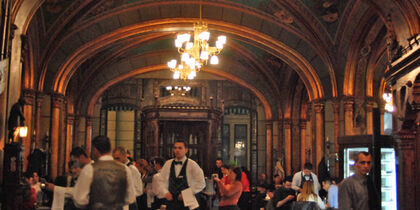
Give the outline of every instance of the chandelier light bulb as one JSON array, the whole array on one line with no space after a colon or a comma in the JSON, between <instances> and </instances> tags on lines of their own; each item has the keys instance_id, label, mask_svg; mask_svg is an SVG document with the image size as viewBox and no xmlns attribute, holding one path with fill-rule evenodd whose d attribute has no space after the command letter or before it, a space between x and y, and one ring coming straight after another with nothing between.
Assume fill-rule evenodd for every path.
<instances>
[{"instance_id":1,"label":"chandelier light bulb","mask_svg":"<svg viewBox=\"0 0 420 210\"><path fill-rule=\"evenodd\" d=\"M180 77L180 72L179 71L175 71L173 75L173 79L179 79Z\"/></svg>"},{"instance_id":2,"label":"chandelier light bulb","mask_svg":"<svg viewBox=\"0 0 420 210\"><path fill-rule=\"evenodd\" d=\"M215 65L216 65L220 62L219 61L218 57L214 55L215 56L212 56L210 60L210 64Z\"/></svg>"},{"instance_id":3,"label":"chandelier light bulb","mask_svg":"<svg viewBox=\"0 0 420 210\"><path fill-rule=\"evenodd\" d=\"M168 90L172 90L172 86L168 86L167 85L166 90L170 91Z\"/></svg>"},{"instance_id":4,"label":"chandelier light bulb","mask_svg":"<svg viewBox=\"0 0 420 210\"><path fill-rule=\"evenodd\" d=\"M177 61L174 59L168 62L168 67L172 69L174 69L176 67Z\"/></svg>"},{"instance_id":5,"label":"chandelier light bulb","mask_svg":"<svg viewBox=\"0 0 420 210\"><path fill-rule=\"evenodd\" d=\"M181 57L181 60L185 62L187 62L189 60L190 56L188 53L183 53Z\"/></svg>"},{"instance_id":6,"label":"chandelier light bulb","mask_svg":"<svg viewBox=\"0 0 420 210\"><path fill-rule=\"evenodd\" d=\"M226 45L226 36L222 35L220 36L218 36L218 42L219 42L224 45L225 43Z\"/></svg>"},{"instance_id":7,"label":"chandelier light bulb","mask_svg":"<svg viewBox=\"0 0 420 210\"><path fill-rule=\"evenodd\" d=\"M180 39L176 39L175 42L175 46L178 48L182 47L182 41Z\"/></svg>"},{"instance_id":8,"label":"chandelier light bulb","mask_svg":"<svg viewBox=\"0 0 420 210\"><path fill-rule=\"evenodd\" d=\"M193 46L194 46L192 42L188 42L186 45L186 50L189 50L193 48Z\"/></svg>"},{"instance_id":9,"label":"chandelier light bulb","mask_svg":"<svg viewBox=\"0 0 420 210\"><path fill-rule=\"evenodd\" d=\"M216 41L216 48L220 50L223 49L224 45L221 41Z\"/></svg>"},{"instance_id":10,"label":"chandelier light bulb","mask_svg":"<svg viewBox=\"0 0 420 210\"><path fill-rule=\"evenodd\" d=\"M208 41L210 37L210 33L208 31L205 31L201 32L198 36L198 37L200 40L204 40Z\"/></svg>"},{"instance_id":11,"label":"chandelier light bulb","mask_svg":"<svg viewBox=\"0 0 420 210\"><path fill-rule=\"evenodd\" d=\"M206 51L201 51L200 58L200 59L207 60L209 59L209 53Z\"/></svg>"}]
</instances>

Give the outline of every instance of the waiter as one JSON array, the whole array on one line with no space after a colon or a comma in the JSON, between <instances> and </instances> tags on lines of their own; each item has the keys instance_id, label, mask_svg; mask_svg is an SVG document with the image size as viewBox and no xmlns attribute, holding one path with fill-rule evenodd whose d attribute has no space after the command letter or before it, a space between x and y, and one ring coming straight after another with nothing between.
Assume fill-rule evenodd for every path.
<instances>
[{"instance_id":1,"label":"waiter","mask_svg":"<svg viewBox=\"0 0 420 210\"><path fill-rule=\"evenodd\" d=\"M190 189L194 195L202 191L205 187L205 183L203 171L196 162L186 157L186 153L188 152L188 146L186 142L181 140L177 140L174 144L173 148L174 152L175 158L168 160L164 165L161 171L160 176L160 180L162 188L162 193L164 194L167 201L167 210L180 210L185 209L196 208L198 207L194 205L190 206L185 206L182 191L186 192Z\"/></svg>"},{"instance_id":2,"label":"waiter","mask_svg":"<svg viewBox=\"0 0 420 210\"><path fill-rule=\"evenodd\" d=\"M128 204L135 202L135 198L134 187L132 182L131 173L128 167L119 162L115 161L111 155L111 147L109 139L105 136L97 136L92 141L93 151L93 155L95 158L95 163L89 164L83 167L81 173L75 186L74 194L73 198L77 207L80 208L86 208L92 210L112 209L117 210L128 209Z\"/></svg>"}]
</instances>

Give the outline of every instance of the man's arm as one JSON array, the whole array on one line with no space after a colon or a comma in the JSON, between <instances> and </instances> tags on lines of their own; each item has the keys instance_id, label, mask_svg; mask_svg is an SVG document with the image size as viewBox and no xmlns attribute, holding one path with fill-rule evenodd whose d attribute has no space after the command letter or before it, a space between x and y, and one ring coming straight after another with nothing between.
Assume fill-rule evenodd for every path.
<instances>
[{"instance_id":1,"label":"man's arm","mask_svg":"<svg viewBox=\"0 0 420 210\"><path fill-rule=\"evenodd\" d=\"M141 175L137 168L133 165L132 164L129 168L131 172L133 180L134 187L135 191L135 195L138 196L142 195L143 193L143 184L141 180Z\"/></svg>"},{"instance_id":2,"label":"man's arm","mask_svg":"<svg viewBox=\"0 0 420 210\"><path fill-rule=\"evenodd\" d=\"M133 180L132 174L130 170L127 166L124 165L125 170L126 172L127 182L127 186L125 200L126 204L131 204L135 202L136 200L134 185Z\"/></svg>"},{"instance_id":3,"label":"man's arm","mask_svg":"<svg viewBox=\"0 0 420 210\"><path fill-rule=\"evenodd\" d=\"M296 191L299 191L300 187L299 188L301 181L301 175L300 177L301 172L297 172L299 173L295 173L292 180L292 187L290 187Z\"/></svg>"},{"instance_id":4,"label":"man's arm","mask_svg":"<svg viewBox=\"0 0 420 210\"><path fill-rule=\"evenodd\" d=\"M351 194L349 190L349 186L346 179L340 185L338 188L338 205L339 209L346 210L350 210L352 209L352 205Z\"/></svg>"},{"instance_id":5,"label":"man's arm","mask_svg":"<svg viewBox=\"0 0 420 210\"><path fill-rule=\"evenodd\" d=\"M186 167L190 166L192 167L189 167L190 171L189 175L190 174L192 175L191 179L192 183L187 183L189 184L191 189L194 194L201 192L205 187L206 185L203 171L197 163L191 161L192 164L189 163ZM188 179L188 176L187 177Z\"/></svg>"},{"instance_id":6,"label":"man's arm","mask_svg":"<svg viewBox=\"0 0 420 210\"><path fill-rule=\"evenodd\" d=\"M75 204L77 208L82 208L86 207L89 203L89 197L90 187L92 182L93 172L93 168L91 164L89 164L84 167L83 168L79 176L74 189L73 199Z\"/></svg>"},{"instance_id":7,"label":"man's arm","mask_svg":"<svg viewBox=\"0 0 420 210\"><path fill-rule=\"evenodd\" d=\"M161 189L161 193L169 200L172 200L172 194L170 198L168 194L169 193L170 193L168 189L169 183L170 167L172 162L173 161L170 160L166 161L163 167L162 167L158 181L158 185L159 185Z\"/></svg>"}]
</instances>

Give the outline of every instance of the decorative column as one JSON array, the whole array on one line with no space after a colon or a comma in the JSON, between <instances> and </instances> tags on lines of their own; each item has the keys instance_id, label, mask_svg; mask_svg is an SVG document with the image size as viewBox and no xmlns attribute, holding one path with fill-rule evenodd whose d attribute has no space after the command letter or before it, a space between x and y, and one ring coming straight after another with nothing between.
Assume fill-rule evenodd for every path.
<instances>
[{"instance_id":1,"label":"decorative column","mask_svg":"<svg viewBox=\"0 0 420 210\"><path fill-rule=\"evenodd\" d=\"M273 141L273 122L268 120L265 124L266 126L266 172L269 182L271 182L272 178L272 161Z\"/></svg>"},{"instance_id":2,"label":"decorative column","mask_svg":"<svg viewBox=\"0 0 420 210\"><path fill-rule=\"evenodd\" d=\"M36 148L42 148L43 146L41 140L42 139L41 136L41 108L44 94L40 92L37 92L36 95L35 107L35 111L34 130L36 135L35 136Z\"/></svg>"},{"instance_id":3,"label":"decorative column","mask_svg":"<svg viewBox=\"0 0 420 210\"><path fill-rule=\"evenodd\" d=\"M68 163L70 160L70 154L72 147L73 131L74 115L70 114L68 114L66 120L66 127L67 125L66 134L66 150L65 155L66 153L65 159L65 163ZM65 171L69 171L68 164L65 164Z\"/></svg>"},{"instance_id":4,"label":"decorative column","mask_svg":"<svg viewBox=\"0 0 420 210\"><path fill-rule=\"evenodd\" d=\"M345 125L345 131L344 135L352 135L353 133L353 105L354 103L353 98L346 98L343 100L344 104L344 113L345 117L344 121Z\"/></svg>"},{"instance_id":5,"label":"decorative column","mask_svg":"<svg viewBox=\"0 0 420 210\"><path fill-rule=\"evenodd\" d=\"M339 111L340 105L339 101L336 99L334 99L332 104L333 106L334 124L334 140L333 138L334 144L334 152L337 154L339 154L339 148L338 139L340 131ZM340 172L340 168L338 162L336 162L335 167L335 177L339 177Z\"/></svg>"},{"instance_id":6,"label":"decorative column","mask_svg":"<svg viewBox=\"0 0 420 210\"><path fill-rule=\"evenodd\" d=\"M90 116L86 116L85 119L86 123L85 121L85 147L86 151L89 156L91 155L91 150L92 132L92 117Z\"/></svg>"},{"instance_id":7,"label":"decorative column","mask_svg":"<svg viewBox=\"0 0 420 210\"><path fill-rule=\"evenodd\" d=\"M287 176L292 175L291 165L291 156L292 158L291 150L292 152L291 143L291 120L289 119L285 119L284 122L284 127L285 143L284 148L285 146L285 152L284 157L285 155L286 174Z\"/></svg>"},{"instance_id":8,"label":"decorative column","mask_svg":"<svg viewBox=\"0 0 420 210\"><path fill-rule=\"evenodd\" d=\"M373 135L373 108L374 102L372 98L368 98L366 101L366 133L369 135ZM383 130L383 117L381 117L381 130ZM382 113L381 116L383 116ZM380 133L383 134L383 132Z\"/></svg>"},{"instance_id":9,"label":"decorative column","mask_svg":"<svg viewBox=\"0 0 420 210\"><path fill-rule=\"evenodd\" d=\"M51 126L51 145L50 150L51 148L50 165L50 175L53 179L57 177L58 169L58 156L60 132L60 117L61 109L64 98L64 96L59 94L55 94L53 95L52 96L52 105Z\"/></svg>"},{"instance_id":10,"label":"decorative column","mask_svg":"<svg viewBox=\"0 0 420 210\"><path fill-rule=\"evenodd\" d=\"M399 209L412 209L415 207L417 199L412 199L416 197L416 188L414 183L416 183L416 175L418 175L418 171L415 166L417 161L416 160L416 154L415 149L416 145L415 140L416 137L413 131L406 130L402 130L398 132L399 139L397 140L398 144L397 152L400 154L396 156L398 159L398 163L401 163L397 169L398 171L398 191Z\"/></svg>"},{"instance_id":11,"label":"decorative column","mask_svg":"<svg viewBox=\"0 0 420 210\"><path fill-rule=\"evenodd\" d=\"M317 171L318 166L324 154L324 117L323 112L324 104L319 102L314 104L315 118L315 123L316 121L315 128L315 139L316 143L315 150L316 154L315 171Z\"/></svg>"},{"instance_id":12,"label":"decorative column","mask_svg":"<svg viewBox=\"0 0 420 210\"><path fill-rule=\"evenodd\" d=\"M278 145L277 149L278 151L278 158L282 160L283 160L285 156L284 155L284 139L283 124L283 120L279 120L278 123L278 128L277 126L278 132L278 139L277 137Z\"/></svg>"},{"instance_id":13,"label":"decorative column","mask_svg":"<svg viewBox=\"0 0 420 210\"><path fill-rule=\"evenodd\" d=\"M381 135L384 135L384 122L385 124L384 118L385 108L383 104L382 103L379 107L380 113L380 120L382 127L381 125L380 131Z\"/></svg>"},{"instance_id":14,"label":"decorative column","mask_svg":"<svg viewBox=\"0 0 420 210\"><path fill-rule=\"evenodd\" d=\"M307 127L306 123L307 123L305 119L301 119L299 123L300 131L300 144L301 162L301 166L300 166L303 170L304 165L306 161L306 127Z\"/></svg>"},{"instance_id":15,"label":"decorative column","mask_svg":"<svg viewBox=\"0 0 420 210\"><path fill-rule=\"evenodd\" d=\"M29 156L32 149L32 143L33 131L32 133L33 127L33 116L35 100L35 92L34 90L24 89L22 92L23 97L26 101L26 105L24 105L24 109L25 125L27 126L28 130L27 136L22 139L22 143L25 149L22 151L24 151L23 158L23 171L27 171L28 161L28 156Z\"/></svg>"}]
</instances>

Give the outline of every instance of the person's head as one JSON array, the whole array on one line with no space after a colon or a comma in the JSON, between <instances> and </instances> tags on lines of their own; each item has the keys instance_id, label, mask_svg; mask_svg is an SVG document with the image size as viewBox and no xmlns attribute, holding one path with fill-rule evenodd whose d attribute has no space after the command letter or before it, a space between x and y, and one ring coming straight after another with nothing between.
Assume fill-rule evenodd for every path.
<instances>
[{"instance_id":1,"label":"person's head","mask_svg":"<svg viewBox=\"0 0 420 210\"><path fill-rule=\"evenodd\" d=\"M96 159L102 156L111 152L111 146L109 138L105 136L100 135L100 136L95 137L92 141L93 154Z\"/></svg>"},{"instance_id":2,"label":"person's head","mask_svg":"<svg viewBox=\"0 0 420 210\"><path fill-rule=\"evenodd\" d=\"M146 174L151 170L151 166L150 168L148 161L144 159L138 159L136 162L136 166L138 170L139 170L142 175Z\"/></svg>"},{"instance_id":3,"label":"person's head","mask_svg":"<svg viewBox=\"0 0 420 210\"><path fill-rule=\"evenodd\" d=\"M355 158L355 164L356 172L358 175L365 176L370 172L371 168L372 156L367 152L358 152Z\"/></svg>"},{"instance_id":4,"label":"person's head","mask_svg":"<svg viewBox=\"0 0 420 210\"><path fill-rule=\"evenodd\" d=\"M27 104L26 100L23 98L19 98L18 103L22 106Z\"/></svg>"},{"instance_id":5,"label":"person's head","mask_svg":"<svg viewBox=\"0 0 420 210\"><path fill-rule=\"evenodd\" d=\"M311 163L308 162L304 164L304 166L303 173L307 176L309 176L311 174L312 170L313 167Z\"/></svg>"},{"instance_id":6,"label":"person's head","mask_svg":"<svg viewBox=\"0 0 420 210\"><path fill-rule=\"evenodd\" d=\"M235 168L231 168L229 171L229 175L228 175L230 180L232 181L235 180L240 182L242 177L242 172L240 168L238 167L233 167Z\"/></svg>"},{"instance_id":7,"label":"person's head","mask_svg":"<svg viewBox=\"0 0 420 210\"><path fill-rule=\"evenodd\" d=\"M33 172L33 183L35 184L39 182L39 176L37 172Z\"/></svg>"},{"instance_id":8,"label":"person's head","mask_svg":"<svg viewBox=\"0 0 420 210\"><path fill-rule=\"evenodd\" d=\"M302 189L302 192L301 192L305 202L306 200L307 202L307 198L312 194L315 194L313 188L314 190L314 185L312 181L305 181Z\"/></svg>"},{"instance_id":9,"label":"person's head","mask_svg":"<svg viewBox=\"0 0 420 210\"><path fill-rule=\"evenodd\" d=\"M153 160L153 166L156 171L158 171L163 167L164 163L164 159L160 157L155 157Z\"/></svg>"},{"instance_id":10,"label":"person's head","mask_svg":"<svg viewBox=\"0 0 420 210\"><path fill-rule=\"evenodd\" d=\"M32 184L30 185L34 184L33 181L33 173L29 172L25 172L24 174L23 172L23 177L24 177L27 184Z\"/></svg>"},{"instance_id":11,"label":"person's head","mask_svg":"<svg viewBox=\"0 0 420 210\"><path fill-rule=\"evenodd\" d=\"M274 176L274 184L278 184L276 185L282 184L282 182L281 177L277 174L275 175Z\"/></svg>"},{"instance_id":12,"label":"person's head","mask_svg":"<svg viewBox=\"0 0 420 210\"><path fill-rule=\"evenodd\" d=\"M265 173L261 173L259 177L261 181L262 180L266 180L267 179L267 175Z\"/></svg>"},{"instance_id":13,"label":"person's head","mask_svg":"<svg viewBox=\"0 0 420 210\"><path fill-rule=\"evenodd\" d=\"M72 161L73 160L78 161L81 165L82 168L85 165L90 163L90 160L87 155L85 150L81 147L74 147L70 153L70 157Z\"/></svg>"},{"instance_id":14,"label":"person's head","mask_svg":"<svg viewBox=\"0 0 420 210\"><path fill-rule=\"evenodd\" d=\"M126 163L128 159L127 156L126 150L122 147L116 147L113 151L112 155L114 159L115 160L116 160L124 164Z\"/></svg>"},{"instance_id":15,"label":"person's head","mask_svg":"<svg viewBox=\"0 0 420 210\"><path fill-rule=\"evenodd\" d=\"M322 187L325 191L329 191L328 190L330 187L332 183L332 179L331 178L327 178L323 181L322 182Z\"/></svg>"},{"instance_id":16,"label":"person's head","mask_svg":"<svg viewBox=\"0 0 420 210\"><path fill-rule=\"evenodd\" d=\"M216 166L217 168L221 168L221 167L223 164L223 160L221 158L217 158L216 161Z\"/></svg>"},{"instance_id":17,"label":"person's head","mask_svg":"<svg viewBox=\"0 0 420 210\"><path fill-rule=\"evenodd\" d=\"M288 176L284 179L283 186L283 187L287 189L291 189L292 183L293 176L292 178L292 176Z\"/></svg>"},{"instance_id":18,"label":"person's head","mask_svg":"<svg viewBox=\"0 0 420 210\"><path fill-rule=\"evenodd\" d=\"M186 142L182 140L176 140L173 146L174 153L176 158L178 159L182 159L186 154L188 151L188 146Z\"/></svg>"},{"instance_id":19,"label":"person's head","mask_svg":"<svg viewBox=\"0 0 420 210\"><path fill-rule=\"evenodd\" d=\"M228 175L230 167L231 166L229 166L225 164L224 164L220 167L221 169L221 171L223 175Z\"/></svg>"},{"instance_id":20,"label":"person's head","mask_svg":"<svg viewBox=\"0 0 420 210\"><path fill-rule=\"evenodd\" d=\"M76 177L78 177L79 176L82 169L81 167L81 163L75 160L70 160L68 164L68 165L70 172L71 176Z\"/></svg>"}]
</instances>

